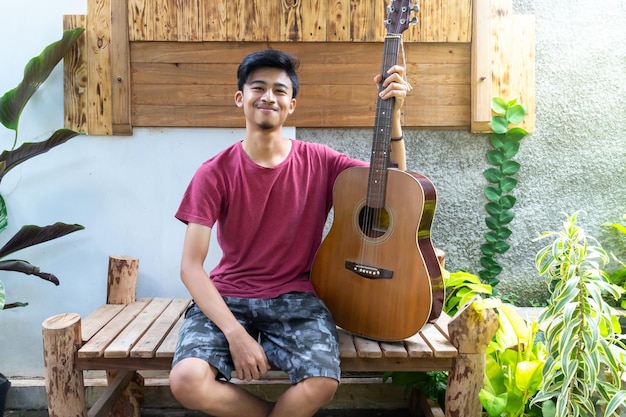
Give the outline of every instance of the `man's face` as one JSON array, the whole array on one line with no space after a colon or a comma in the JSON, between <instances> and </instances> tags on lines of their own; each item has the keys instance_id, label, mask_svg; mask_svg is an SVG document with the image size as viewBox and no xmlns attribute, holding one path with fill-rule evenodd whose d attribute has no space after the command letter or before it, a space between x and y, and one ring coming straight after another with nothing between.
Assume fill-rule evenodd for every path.
<instances>
[{"instance_id":1,"label":"man's face","mask_svg":"<svg viewBox=\"0 0 626 417\"><path fill-rule=\"evenodd\" d=\"M247 123L255 125L264 130L269 130L281 127L287 118L295 110L296 101L293 97L292 83L285 71L277 68L261 68L252 72L244 86L242 91L238 91L235 95L235 101L238 107L243 108Z\"/></svg>"}]
</instances>

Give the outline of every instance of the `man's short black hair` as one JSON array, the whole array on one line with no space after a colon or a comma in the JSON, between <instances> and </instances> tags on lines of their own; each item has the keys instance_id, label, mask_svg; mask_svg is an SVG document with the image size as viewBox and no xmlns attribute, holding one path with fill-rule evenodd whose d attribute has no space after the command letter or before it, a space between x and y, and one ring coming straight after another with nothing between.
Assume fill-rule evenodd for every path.
<instances>
[{"instance_id":1,"label":"man's short black hair","mask_svg":"<svg viewBox=\"0 0 626 417\"><path fill-rule=\"evenodd\" d=\"M239 66L237 73L238 85L238 90L243 91L244 84L247 82L248 78L252 72L260 68L276 68L284 70L291 80L293 93L292 98L296 98L299 88L299 84L298 77L296 72L299 66L299 61L296 57L281 51L273 49L266 49L251 53L245 57Z\"/></svg>"}]
</instances>

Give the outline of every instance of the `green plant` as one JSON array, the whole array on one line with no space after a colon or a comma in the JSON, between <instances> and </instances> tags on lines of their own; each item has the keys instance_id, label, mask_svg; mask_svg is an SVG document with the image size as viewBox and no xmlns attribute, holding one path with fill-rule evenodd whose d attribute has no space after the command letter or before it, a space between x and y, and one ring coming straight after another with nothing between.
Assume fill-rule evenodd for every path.
<instances>
[{"instance_id":1,"label":"green plant","mask_svg":"<svg viewBox=\"0 0 626 417\"><path fill-rule=\"evenodd\" d=\"M512 233L507 225L513 220L514 216L512 209L516 202L516 198L511 193L519 181L514 177L520 168L520 164L512 159L518 152L521 140L528 134L523 128L509 126L521 123L526 115L526 108L515 99L508 101L495 97L492 101L492 109L495 114L491 121L491 128L490 143L494 147L487 152L487 160L492 167L487 169L483 173L490 185L484 188L484 193L488 201L485 207L488 216L484 219L489 231L485 233L486 243L482 244L480 249L482 254L480 261L482 269L479 273L480 278L494 288L499 282L498 275L502 272L502 268L496 259L497 255L505 253L511 247L506 241Z\"/></svg>"},{"instance_id":2,"label":"green plant","mask_svg":"<svg viewBox=\"0 0 626 417\"><path fill-rule=\"evenodd\" d=\"M11 169L28 160L68 141L80 133L67 129L58 129L46 140L38 142L27 142L16 148L18 141L18 129L21 113L32 96L48 77L52 71L75 43L85 29L78 28L64 31L62 39L47 46L40 55L30 60L25 67L23 80L13 89L4 94L0 99L0 122L7 128L15 132L12 146L0 154L0 182ZM73 232L83 229L82 225L58 223L42 227L31 225L23 226L0 250L0 270L13 271L36 276L56 285L60 284L58 278L51 273L43 272L37 267L24 260L3 258L17 251L61 237ZM0 310L9 308L25 306L29 303L20 302L6 303L6 289L0 280ZM0 194L0 233L8 227L8 217L6 204L4 198Z\"/></svg>"},{"instance_id":3,"label":"green plant","mask_svg":"<svg viewBox=\"0 0 626 417\"><path fill-rule=\"evenodd\" d=\"M443 311L452 316L457 312L459 308L463 306L477 295L484 296L492 296L492 289L490 285L481 282L479 277L466 271L460 271L450 272L444 269L442 274L445 290L446 288Z\"/></svg>"},{"instance_id":4,"label":"green plant","mask_svg":"<svg viewBox=\"0 0 626 417\"><path fill-rule=\"evenodd\" d=\"M603 294L618 299L622 289L610 283L602 268L608 263L608 255L593 237L586 235L583 229L576 224L578 213L567 216L561 231L544 233L539 238L554 237L553 242L540 250L537 254L535 263L540 274L548 277L552 288L549 304L537 320L544 331L544 341L548 353L543 370L544 384L532 403L540 404L548 400L556 400L555 416L595 416L595 405L604 406L604 416L617 415L617 410L626 403L626 391L620 390L621 378L625 365L618 351L623 352L624 346L621 337L616 312L604 299Z\"/></svg>"},{"instance_id":5,"label":"green plant","mask_svg":"<svg viewBox=\"0 0 626 417\"><path fill-rule=\"evenodd\" d=\"M626 264L618 259L615 255L613 258L620 266L614 269L608 273L609 279L611 283L617 285L626 290ZM604 223L602 226L612 228L625 236L622 237L626 238L626 225L619 223ZM622 309L626 309L626 297L623 293L618 301L614 303L609 299L608 301L615 305L619 305ZM626 215L623 215L622 219L626 221ZM626 241L624 241L624 246L626 249Z\"/></svg>"},{"instance_id":6,"label":"green plant","mask_svg":"<svg viewBox=\"0 0 626 417\"><path fill-rule=\"evenodd\" d=\"M542 416L542 411L539 407L531 405L531 399L536 395L542 384L542 371L546 354L543 343L537 340L538 327L535 320L529 325L512 306L501 303L497 298L491 298L475 305L476 308L495 308L498 314L499 326L495 336L488 346L486 354L485 381L484 387L479 394L480 401L489 416L505 416L509 417L532 416Z\"/></svg>"}]
</instances>

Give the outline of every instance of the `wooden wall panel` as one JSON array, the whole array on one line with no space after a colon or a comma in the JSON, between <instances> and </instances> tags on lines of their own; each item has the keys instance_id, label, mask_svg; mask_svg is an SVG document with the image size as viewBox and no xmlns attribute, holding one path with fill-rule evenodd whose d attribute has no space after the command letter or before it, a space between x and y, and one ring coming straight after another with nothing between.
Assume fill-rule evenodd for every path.
<instances>
[{"instance_id":1,"label":"wooden wall panel","mask_svg":"<svg viewBox=\"0 0 626 417\"><path fill-rule=\"evenodd\" d=\"M88 76L87 59L85 55L87 48L87 38L84 33L78 38L77 42L64 58L63 62L64 72L64 126L79 132L87 132L88 104L88 93L87 84ZM87 16L83 15L64 15L63 26L64 30L73 29L79 27L86 27Z\"/></svg>"},{"instance_id":2,"label":"wooden wall panel","mask_svg":"<svg viewBox=\"0 0 626 417\"><path fill-rule=\"evenodd\" d=\"M248 53L269 45L241 43L235 47L229 43L192 44L162 43L133 43L131 50L131 68L134 87L132 94L134 126L230 126L239 126L243 123L241 111L235 107L233 99L236 89L236 70L241 59ZM316 43L271 43L274 48L297 54L301 62L299 74L301 85L297 109L287 123L301 127L334 127L340 119L343 126L362 127L372 126L376 100L376 88L372 79L378 71L382 54L382 45L377 43L327 44L322 51ZM469 125L470 84L469 73L470 50L468 44L406 44L407 75L414 88L407 99L405 107L405 124L459 128ZM216 63L216 57L221 57L220 63ZM154 56L161 58L156 63Z\"/></svg>"},{"instance_id":3,"label":"wooden wall panel","mask_svg":"<svg viewBox=\"0 0 626 417\"><path fill-rule=\"evenodd\" d=\"M266 47L280 48L299 56L302 62L301 79L303 86L298 109L289 122L297 126L327 126L338 127L371 126L375 102L372 78L379 71L385 30L386 6L392 0L88 0L88 15L84 21L87 29L84 44L70 56L66 68L66 125L91 134L128 134L136 126L241 126L244 120L232 103L237 65L247 53ZM407 29L403 35L408 78L415 88L406 101L404 125L410 127L470 128L474 131L485 131L489 126L491 97L519 95L530 111L523 127L530 131L534 128L534 20L528 16L513 16L509 0L412 0L422 8L416 15L418 22ZM72 24L78 24L79 18L74 16Z\"/></svg>"}]
</instances>

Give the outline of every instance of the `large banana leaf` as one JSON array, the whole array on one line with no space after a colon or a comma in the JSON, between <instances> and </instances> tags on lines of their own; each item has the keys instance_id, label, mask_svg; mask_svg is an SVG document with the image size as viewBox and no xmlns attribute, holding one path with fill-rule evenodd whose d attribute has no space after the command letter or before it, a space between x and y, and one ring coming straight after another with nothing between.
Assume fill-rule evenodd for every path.
<instances>
[{"instance_id":1,"label":"large banana leaf","mask_svg":"<svg viewBox=\"0 0 626 417\"><path fill-rule=\"evenodd\" d=\"M31 59L26 66L24 72L24 77L18 86L4 94L0 99L0 122L7 128L17 131L18 123L21 113L28 101L41 85L48 77L52 71L73 45L84 30L83 28L78 28L64 31L62 39L49 45L42 51L40 55Z\"/></svg>"},{"instance_id":2,"label":"large banana leaf","mask_svg":"<svg viewBox=\"0 0 626 417\"><path fill-rule=\"evenodd\" d=\"M51 137L44 141L23 143L19 148L10 151L8 150L3 151L0 155L0 181L2 181L3 177L13 168L23 162L35 156L45 153L51 149L66 142L70 139L80 134L79 133L70 129L59 129L53 133Z\"/></svg>"},{"instance_id":3,"label":"large banana leaf","mask_svg":"<svg viewBox=\"0 0 626 417\"><path fill-rule=\"evenodd\" d=\"M82 225L74 224L72 225L58 222L54 224L42 227L33 225L27 225L22 227L0 250L0 259L5 257L10 254L22 249L29 247L58 238L79 230L85 229Z\"/></svg>"}]
</instances>

